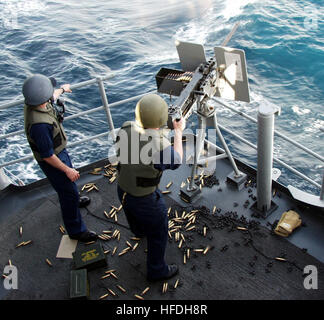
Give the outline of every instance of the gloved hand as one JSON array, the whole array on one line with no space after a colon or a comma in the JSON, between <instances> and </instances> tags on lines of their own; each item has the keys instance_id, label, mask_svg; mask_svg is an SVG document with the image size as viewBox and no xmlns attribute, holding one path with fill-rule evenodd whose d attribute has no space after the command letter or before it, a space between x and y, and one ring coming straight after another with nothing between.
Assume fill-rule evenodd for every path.
<instances>
[{"instance_id":1,"label":"gloved hand","mask_svg":"<svg viewBox=\"0 0 324 320\"><path fill-rule=\"evenodd\" d=\"M289 236L293 231L295 229L300 226L302 221L300 218L299 214L292 210L290 210L283 213L280 220L277 225L276 229L274 230L276 234L285 237Z\"/></svg>"}]
</instances>

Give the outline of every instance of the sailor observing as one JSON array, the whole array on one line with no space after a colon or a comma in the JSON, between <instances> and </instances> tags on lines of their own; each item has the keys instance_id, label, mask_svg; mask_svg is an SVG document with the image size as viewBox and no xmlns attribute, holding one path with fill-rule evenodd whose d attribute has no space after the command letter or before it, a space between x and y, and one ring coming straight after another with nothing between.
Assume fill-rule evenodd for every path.
<instances>
[{"instance_id":1,"label":"sailor observing","mask_svg":"<svg viewBox=\"0 0 324 320\"><path fill-rule=\"evenodd\" d=\"M61 94L68 92L72 92L69 84L64 84L58 89L54 89L55 83L55 79L50 79L43 75L37 74L25 80L22 90L25 100L24 112L25 132L26 136L35 158L39 165L58 195L63 219L66 230L70 238L84 242L96 240L97 236L94 232L88 231L82 219L79 208L88 204L90 200L83 197L80 199L77 187L75 182L80 176L78 171L73 168L69 155L66 149L67 142L67 138L62 125L63 117L61 113L54 106L53 102L57 100Z\"/></svg>"},{"instance_id":2,"label":"sailor observing","mask_svg":"<svg viewBox=\"0 0 324 320\"><path fill-rule=\"evenodd\" d=\"M174 264L168 265L165 261L165 255L168 233L168 220L166 204L162 194L158 187L163 171L168 169L175 170L180 166L183 157L182 140L182 133L185 127L185 120L174 121L174 147L171 146L170 142L166 137L166 132L162 127L166 125L168 117L168 107L166 102L159 96L155 94L148 94L140 99L136 106L135 113L135 121L128 121L123 124L117 136L117 153L119 162L118 195L121 202L131 230L138 237L147 237L147 280L154 281L171 278L178 273L178 266Z\"/></svg>"}]
</instances>

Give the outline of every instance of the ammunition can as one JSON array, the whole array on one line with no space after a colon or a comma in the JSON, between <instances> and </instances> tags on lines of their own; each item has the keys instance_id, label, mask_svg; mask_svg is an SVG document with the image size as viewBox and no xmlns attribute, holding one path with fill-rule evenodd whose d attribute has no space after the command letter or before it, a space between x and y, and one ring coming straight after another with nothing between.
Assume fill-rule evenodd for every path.
<instances>
[{"instance_id":1,"label":"ammunition can","mask_svg":"<svg viewBox=\"0 0 324 320\"><path fill-rule=\"evenodd\" d=\"M107 264L106 257L103 250L102 246L98 243L97 243L87 246L86 248L84 247L77 250L73 253L73 260L75 268L76 269L82 269L84 268L88 270L92 270L97 268L106 266Z\"/></svg>"},{"instance_id":2,"label":"ammunition can","mask_svg":"<svg viewBox=\"0 0 324 320\"><path fill-rule=\"evenodd\" d=\"M87 270L85 269L80 269L78 270L72 270L70 274L70 298L73 299L85 299L89 298L89 283L87 275Z\"/></svg>"}]
</instances>

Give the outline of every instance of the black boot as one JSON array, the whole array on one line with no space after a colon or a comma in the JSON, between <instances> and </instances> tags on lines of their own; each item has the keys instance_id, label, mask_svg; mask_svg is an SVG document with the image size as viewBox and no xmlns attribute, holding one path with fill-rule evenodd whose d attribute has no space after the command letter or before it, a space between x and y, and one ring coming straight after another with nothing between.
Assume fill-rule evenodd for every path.
<instances>
[{"instance_id":1,"label":"black boot","mask_svg":"<svg viewBox=\"0 0 324 320\"><path fill-rule=\"evenodd\" d=\"M85 196L81 196L79 199L79 208L83 208L89 205L91 201L91 199L89 197Z\"/></svg>"},{"instance_id":2,"label":"black boot","mask_svg":"<svg viewBox=\"0 0 324 320\"><path fill-rule=\"evenodd\" d=\"M73 235L69 235L70 238L76 240L78 240L82 242L87 242L96 241L98 239L98 235L94 232L92 231L88 231L87 229L87 231L77 234Z\"/></svg>"}]
</instances>

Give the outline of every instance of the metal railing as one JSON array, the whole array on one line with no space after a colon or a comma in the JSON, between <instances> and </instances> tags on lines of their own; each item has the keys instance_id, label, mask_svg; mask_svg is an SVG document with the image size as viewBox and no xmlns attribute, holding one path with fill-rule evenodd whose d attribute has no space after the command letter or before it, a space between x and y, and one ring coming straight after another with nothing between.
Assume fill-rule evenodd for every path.
<instances>
[{"instance_id":1,"label":"metal railing","mask_svg":"<svg viewBox=\"0 0 324 320\"><path fill-rule=\"evenodd\" d=\"M103 82L113 77L115 75L111 74L104 77L99 77L70 86L72 90L95 84L97 83L103 105L98 107L69 116L64 119L66 121L81 117L98 111L105 110L106 113L109 130L99 134L85 138L69 144L68 147L72 147L81 143L90 141L108 135L110 132L114 141L115 139L115 132L113 120L111 116L110 109L117 106L138 100L147 93L142 94L110 104L109 105ZM289 170L303 179L321 190L320 198L323 199L324 181L324 177L321 185L278 158L274 157L274 161L283 167ZM320 155L276 130L273 132L278 136L310 155L318 159L322 162L324 162L324 157ZM235 113L255 123L258 123L256 119L238 110L231 106L226 104L215 98L214 99L216 102ZM228 129L223 126L219 125L222 130L233 136L254 149L258 147L249 141ZM34 158L32 154L27 155L27 156L0 164L0 168L5 167ZM0 105L0 110L2 110L24 104L24 99L18 99L16 101ZM24 134L24 129L6 134L0 135L0 140L17 135Z\"/></svg>"},{"instance_id":2,"label":"metal railing","mask_svg":"<svg viewBox=\"0 0 324 320\"><path fill-rule=\"evenodd\" d=\"M99 89L103 105L98 107L94 108L66 117L65 117L64 121L70 120L94 113L103 110L105 110L107 117L107 121L109 126L109 130L99 134L82 139L72 143L68 143L68 147L72 147L82 143L97 139L105 136L111 133L113 141L115 138L115 131L112 117L110 111L111 108L130 102L137 100L147 93L136 96L113 103L109 104L108 101L103 82L115 76L113 74L103 77L97 77L97 78L82 82L77 84L71 85L71 90L85 87L93 84L97 84ZM13 160L0 164L0 168L6 167L14 164L26 161L33 158L33 154L31 152L29 155ZM19 99L14 102L7 103L0 106L0 110L11 108L19 105L24 104L24 99ZM0 140L26 133L24 129L16 131L6 134L0 135Z\"/></svg>"}]
</instances>

